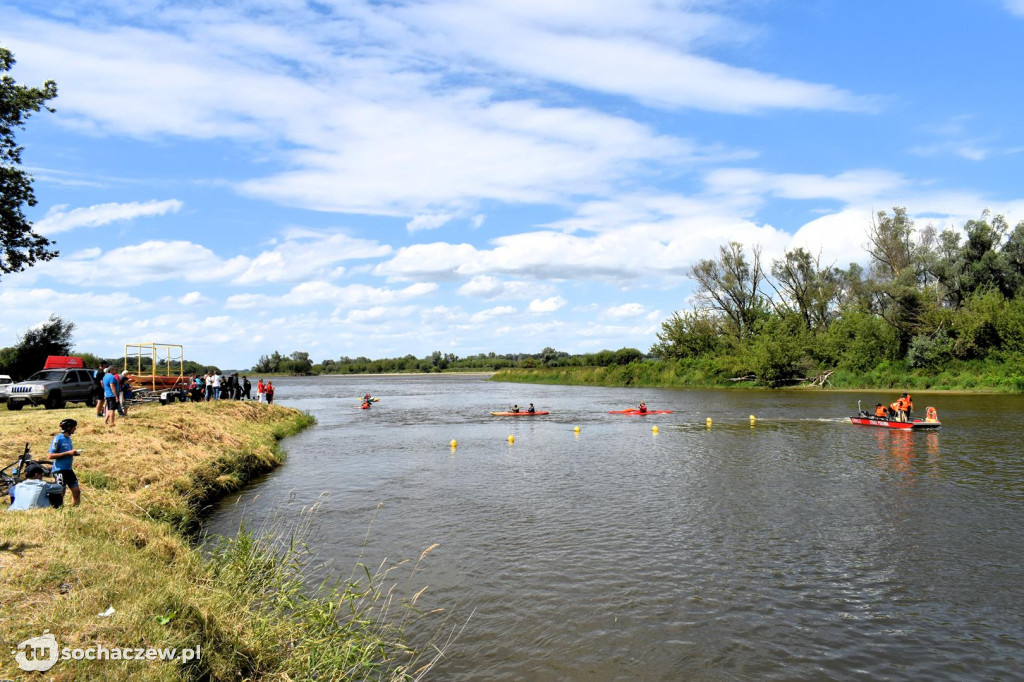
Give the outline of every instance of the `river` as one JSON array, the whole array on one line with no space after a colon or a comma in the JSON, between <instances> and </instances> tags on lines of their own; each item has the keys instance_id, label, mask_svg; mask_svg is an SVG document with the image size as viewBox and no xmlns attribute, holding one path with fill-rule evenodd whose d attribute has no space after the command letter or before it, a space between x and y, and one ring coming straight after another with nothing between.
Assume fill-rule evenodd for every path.
<instances>
[{"instance_id":1,"label":"river","mask_svg":"<svg viewBox=\"0 0 1024 682\"><path fill-rule=\"evenodd\" d=\"M858 403L892 402L896 393L713 391L523 385L491 382L480 376L435 375L288 378L276 381L278 402L315 414L319 424L284 443L289 455L285 465L217 508L207 524L211 532L233 534L243 519L252 527L267 521L281 504L308 505L327 493L319 511L318 550L346 575L362 554L366 564L417 557L432 543L441 544L421 562L410 589L428 586L420 606L445 606L464 629L432 676L444 680L566 680L1021 679L1024 675L1024 475L1024 396L914 394L917 415L933 404L944 426L935 433L901 433L849 424ZM488 412L533 402L549 416L494 418ZM640 417L608 414L639 402L671 413ZM361 411L358 397L369 391L381 401Z\"/></svg>"}]
</instances>

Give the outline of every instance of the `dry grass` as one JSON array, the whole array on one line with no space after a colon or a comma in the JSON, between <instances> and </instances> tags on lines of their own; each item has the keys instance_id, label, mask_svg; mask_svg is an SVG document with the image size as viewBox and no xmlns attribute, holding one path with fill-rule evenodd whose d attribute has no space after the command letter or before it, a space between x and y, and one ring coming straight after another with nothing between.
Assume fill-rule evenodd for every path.
<instances>
[{"instance_id":1,"label":"dry grass","mask_svg":"<svg viewBox=\"0 0 1024 682\"><path fill-rule=\"evenodd\" d=\"M12 461L28 441L37 460L44 458L60 419L70 416L80 421L73 443L85 451L74 465L82 486L81 507L0 514L0 579L3 607L0 611L0 638L8 648L47 629L56 635L61 646L203 646L203 662L190 668L166 663L61 661L46 675L55 679L225 679L248 676L238 664L238 646L232 642L246 626L237 613L224 613L207 563L190 544L185 533L196 529L202 507L257 474L281 463L276 441L309 425L313 418L288 408L247 403L223 402L208 404L140 407L109 428L87 408L52 411L36 409L0 413L0 454ZM0 651L0 678L14 678L21 674L11 655ZM110 618L97 617L111 605L117 612ZM229 650L216 651L218 644Z\"/></svg>"},{"instance_id":2,"label":"dry grass","mask_svg":"<svg viewBox=\"0 0 1024 682\"><path fill-rule=\"evenodd\" d=\"M403 562L371 571L360 564L349 579L310 590L311 575L325 575L304 540L315 521L316 509L282 511L279 522L254 534L243 527L236 538L219 539L201 551L193 545L203 507L281 462L277 441L314 423L310 416L279 406L222 401L206 404L138 407L110 428L87 407L53 412L37 409L0 413L0 455L13 462L28 441L36 458L43 459L60 420L71 415L80 422L73 444L85 452L74 464L82 487L82 506L0 514L0 649L10 650L23 640L51 631L62 648L107 647L201 648L201 659L189 662L60 660L44 677L53 680L263 680L418 679L434 666L457 633L440 631L425 653L412 652L403 642L406 625L436 613L415 607L425 587L410 599L401 597L396 585L413 577L420 562ZM12 655L0 650L0 679L20 679L22 675ZM108 618L99 616L111 606L116 612Z\"/></svg>"}]
</instances>

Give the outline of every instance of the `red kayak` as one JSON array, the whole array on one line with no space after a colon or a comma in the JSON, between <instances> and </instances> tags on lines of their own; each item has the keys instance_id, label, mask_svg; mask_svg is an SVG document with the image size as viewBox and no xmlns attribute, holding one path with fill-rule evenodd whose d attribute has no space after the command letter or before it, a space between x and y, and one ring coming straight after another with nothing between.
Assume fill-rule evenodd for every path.
<instances>
[{"instance_id":1,"label":"red kayak","mask_svg":"<svg viewBox=\"0 0 1024 682\"><path fill-rule=\"evenodd\" d=\"M524 411L516 412L510 412L507 411L503 412L491 412L490 414L493 416L512 416L516 417L523 416L532 416L547 415L550 413L547 411L542 411L528 412Z\"/></svg>"},{"instance_id":2,"label":"red kayak","mask_svg":"<svg viewBox=\"0 0 1024 682\"><path fill-rule=\"evenodd\" d=\"M643 415L650 414L669 414L673 412L670 410L651 410L641 411L638 409L626 409L628 410L610 411L609 414Z\"/></svg>"}]
</instances>

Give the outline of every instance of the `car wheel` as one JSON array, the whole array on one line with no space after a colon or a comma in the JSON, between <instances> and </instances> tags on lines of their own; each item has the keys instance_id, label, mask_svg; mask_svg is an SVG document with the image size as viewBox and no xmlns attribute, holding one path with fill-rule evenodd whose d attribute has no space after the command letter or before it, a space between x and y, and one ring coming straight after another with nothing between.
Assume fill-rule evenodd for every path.
<instances>
[{"instance_id":1,"label":"car wheel","mask_svg":"<svg viewBox=\"0 0 1024 682\"><path fill-rule=\"evenodd\" d=\"M7 409L13 411L22 410L23 404L19 402L11 401L9 400L7 403Z\"/></svg>"},{"instance_id":2,"label":"car wheel","mask_svg":"<svg viewBox=\"0 0 1024 682\"><path fill-rule=\"evenodd\" d=\"M45 409L62 409L66 406L66 402L61 397L60 393L54 393L47 398L45 404Z\"/></svg>"},{"instance_id":3,"label":"car wheel","mask_svg":"<svg viewBox=\"0 0 1024 682\"><path fill-rule=\"evenodd\" d=\"M96 396L91 396L87 398L85 402L88 407L92 408L96 407L97 401L95 397Z\"/></svg>"}]
</instances>

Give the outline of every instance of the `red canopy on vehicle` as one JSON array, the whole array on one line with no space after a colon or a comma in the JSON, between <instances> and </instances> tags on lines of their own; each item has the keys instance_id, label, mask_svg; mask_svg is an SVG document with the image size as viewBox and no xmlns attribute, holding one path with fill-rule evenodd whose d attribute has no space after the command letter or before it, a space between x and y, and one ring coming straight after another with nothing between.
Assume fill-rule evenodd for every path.
<instances>
[{"instance_id":1,"label":"red canopy on vehicle","mask_svg":"<svg viewBox=\"0 0 1024 682\"><path fill-rule=\"evenodd\" d=\"M81 357L73 356L48 356L43 369L66 368L83 368L84 364Z\"/></svg>"}]
</instances>

